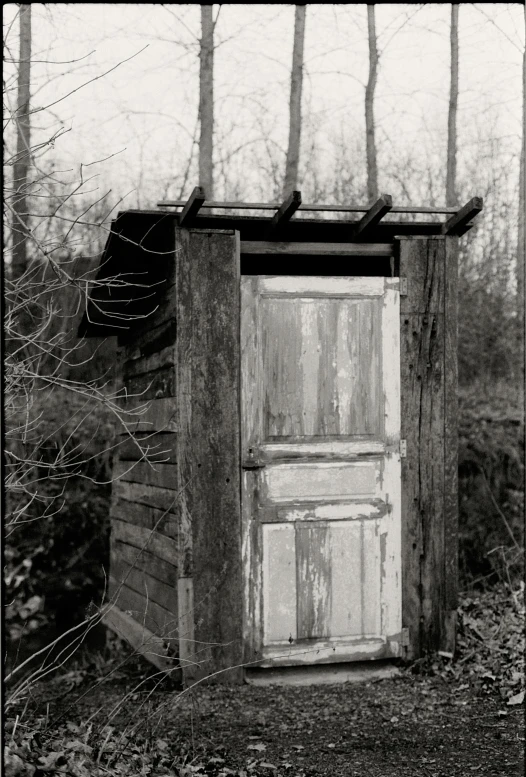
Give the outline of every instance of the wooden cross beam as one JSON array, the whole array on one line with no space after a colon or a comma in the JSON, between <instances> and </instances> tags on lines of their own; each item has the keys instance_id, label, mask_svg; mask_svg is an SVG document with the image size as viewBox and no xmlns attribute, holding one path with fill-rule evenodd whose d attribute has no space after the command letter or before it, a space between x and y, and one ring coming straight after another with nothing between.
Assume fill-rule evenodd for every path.
<instances>
[{"instance_id":1,"label":"wooden cross beam","mask_svg":"<svg viewBox=\"0 0 526 777\"><path fill-rule=\"evenodd\" d=\"M188 227L191 223L199 211L205 200L205 193L203 188L198 186L194 188L182 211L179 216L179 227Z\"/></svg>"},{"instance_id":2,"label":"wooden cross beam","mask_svg":"<svg viewBox=\"0 0 526 777\"><path fill-rule=\"evenodd\" d=\"M366 231L377 225L381 220L392 208L392 196L384 193L371 207L357 224L353 233L353 239L355 239Z\"/></svg>"},{"instance_id":3,"label":"wooden cross beam","mask_svg":"<svg viewBox=\"0 0 526 777\"><path fill-rule=\"evenodd\" d=\"M483 207L483 198L479 197L474 197L460 209L457 213L444 223L442 230L443 235L459 235L464 234L469 223L476 215L482 211Z\"/></svg>"},{"instance_id":4,"label":"wooden cross beam","mask_svg":"<svg viewBox=\"0 0 526 777\"><path fill-rule=\"evenodd\" d=\"M291 218L301 205L302 200L300 191L296 191L294 190L278 209L271 221L267 230L266 237L270 238L278 232L280 228L284 226Z\"/></svg>"}]
</instances>

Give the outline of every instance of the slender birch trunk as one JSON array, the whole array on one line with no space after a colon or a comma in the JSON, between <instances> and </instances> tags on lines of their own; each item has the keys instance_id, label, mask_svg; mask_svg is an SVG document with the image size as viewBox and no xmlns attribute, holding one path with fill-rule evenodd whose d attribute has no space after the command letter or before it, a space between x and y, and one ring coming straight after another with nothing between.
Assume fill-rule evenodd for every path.
<instances>
[{"instance_id":1,"label":"slender birch trunk","mask_svg":"<svg viewBox=\"0 0 526 777\"><path fill-rule=\"evenodd\" d=\"M23 275L28 266L27 245L27 236L29 232L29 219L27 197L27 189L31 162L30 147L30 81L31 47L31 4L21 4L19 12L20 25L17 106L15 118L17 139L16 148L16 156L13 168L13 193L12 204L13 209L12 238L13 242L11 275L14 280Z\"/></svg>"},{"instance_id":2,"label":"slender birch trunk","mask_svg":"<svg viewBox=\"0 0 526 777\"><path fill-rule=\"evenodd\" d=\"M306 20L306 5L295 5L295 18L290 97L289 118L289 135L284 184L283 189L284 200L293 190L297 189L300 150L301 130L301 109L304 51L305 28Z\"/></svg>"},{"instance_id":3,"label":"slender birch trunk","mask_svg":"<svg viewBox=\"0 0 526 777\"><path fill-rule=\"evenodd\" d=\"M459 53L458 30L459 4L451 4L450 46L451 55L450 74L450 89L448 119L447 169L446 176L446 205L452 207L456 205L458 200L456 189L457 169L457 118L459 83Z\"/></svg>"},{"instance_id":4,"label":"slender birch trunk","mask_svg":"<svg viewBox=\"0 0 526 777\"><path fill-rule=\"evenodd\" d=\"M375 22L375 5L367 4L369 57L369 74L365 96L366 149L367 177L367 193L369 204L378 198L378 179L374 111L374 99L378 70L378 55Z\"/></svg>"},{"instance_id":5,"label":"slender birch trunk","mask_svg":"<svg viewBox=\"0 0 526 777\"><path fill-rule=\"evenodd\" d=\"M199 105L200 127L199 154L199 185L204 188L207 199L213 199L214 194L213 179L213 131L214 127L213 78L214 38L213 5L201 5L201 24L202 32L200 46L200 96Z\"/></svg>"}]
</instances>

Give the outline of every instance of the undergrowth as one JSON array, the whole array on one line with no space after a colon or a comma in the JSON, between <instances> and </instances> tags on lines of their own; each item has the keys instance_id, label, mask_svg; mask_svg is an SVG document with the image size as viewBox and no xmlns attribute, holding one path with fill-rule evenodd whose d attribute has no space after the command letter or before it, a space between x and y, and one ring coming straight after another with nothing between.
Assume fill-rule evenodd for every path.
<instances>
[{"instance_id":1,"label":"undergrowth","mask_svg":"<svg viewBox=\"0 0 526 777\"><path fill-rule=\"evenodd\" d=\"M209 759L206 764L191 762L180 752L175 752L152 723L166 714L166 700L169 699L171 717L175 714L180 693L160 682L153 668L148 678L144 676L145 666L138 657L126 652L122 644L115 642L112 652L85 657L51 680L31 690L27 696L8 709L5 730L5 777L38 777L67 774L71 777L101 777L123 775L161 777L187 777L194 774L221 776L242 774L225 767L222 757ZM452 692L465 690L476 695L498 698L501 708L499 715L505 716L524 701L524 583L513 589L503 582L484 591L466 593L461 596L458 611L459 626L456 655L438 654L414 663L402 676L401 682L416 682L415 673L439 678L451 687ZM101 683L107 696L115 698L114 712L100 716Z\"/></svg>"}]
</instances>

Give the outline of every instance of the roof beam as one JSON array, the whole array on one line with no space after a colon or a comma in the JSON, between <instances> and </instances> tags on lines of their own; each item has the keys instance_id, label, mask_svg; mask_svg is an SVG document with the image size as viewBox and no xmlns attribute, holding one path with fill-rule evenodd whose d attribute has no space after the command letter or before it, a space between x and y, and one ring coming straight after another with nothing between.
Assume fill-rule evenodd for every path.
<instances>
[{"instance_id":1,"label":"roof beam","mask_svg":"<svg viewBox=\"0 0 526 777\"><path fill-rule=\"evenodd\" d=\"M188 227L198 213L205 200L205 193L203 188L198 186L194 188L183 209L179 216L179 227Z\"/></svg>"},{"instance_id":2,"label":"roof beam","mask_svg":"<svg viewBox=\"0 0 526 777\"><path fill-rule=\"evenodd\" d=\"M280 228L290 221L291 218L298 209L302 202L301 193L302 192L294 190L279 208L271 220L267 232L267 237L272 237L278 232Z\"/></svg>"},{"instance_id":3,"label":"roof beam","mask_svg":"<svg viewBox=\"0 0 526 777\"><path fill-rule=\"evenodd\" d=\"M257 210L275 210L281 206L278 202L251 202L229 201L216 201L208 200L202 205L202 209ZM340 205L316 204L301 203L298 211L317 212L367 213L368 206ZM440 214L453 215L457 213L458 207L400 206L392 206L391 213L410 214ZM172 207L182 207L186 204L184 200L166 200L157 202L157 207L161 208Z\"/></svg>"},{"instance_id":4,"label":"roof beam","mask_svg":"<svg viewBox=\"0 0 526 777\"><path fill-rule=\"evenodd\" d=\"M353 239L355 239L363 234L367 230L371 229L379 223L385 214L386 215L392 208L392 196L384 193L372 206L357 224L353 233Z\"/></svg>"},{"instance_id":5,"label":"roof beam","mask_svg":"<svg viewBox=\"0 0 526 777\"><path fill-rule=\"evenodd\" d=\"M479 197L474 197L460 209L457 213L444 223L442 230L443 235L459 235L464 234L470 221L482 211L483 207L483 198Z\"/></svg>"}]
</instances>

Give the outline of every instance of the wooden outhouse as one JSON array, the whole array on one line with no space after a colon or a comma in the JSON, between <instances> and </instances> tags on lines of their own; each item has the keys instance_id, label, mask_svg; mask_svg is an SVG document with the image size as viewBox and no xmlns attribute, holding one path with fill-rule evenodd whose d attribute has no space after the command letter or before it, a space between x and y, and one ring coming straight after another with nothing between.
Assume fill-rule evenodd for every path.
<instances>
[{"instance_id":1,"label":"wooden outhouse","mask_svg":"<svg viewBox=\"0 0 526 777\"><path fill-rule=\"evenodd\" d=\"M122 211L114 221L80 331L85 336L118 335L123 408L142 413L131 417L133 436L122 436L115 459L111 517L110 607L105 621L161 667L180 665L188 681L208 675L227 682L243 681L246 667L277 667L394 658L414 659L430 651L454 649L457 596L457 238L470 228L483 203L476 197L461 209L395 207L387 194L370 208L303 205L297 191L284 204L206 202L198 187L187 203L160 203L160 211Z\"/></svg>"}]
</instances>

